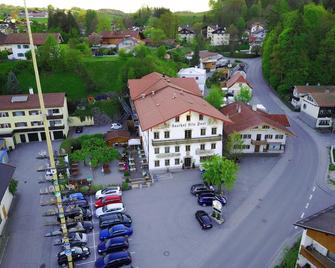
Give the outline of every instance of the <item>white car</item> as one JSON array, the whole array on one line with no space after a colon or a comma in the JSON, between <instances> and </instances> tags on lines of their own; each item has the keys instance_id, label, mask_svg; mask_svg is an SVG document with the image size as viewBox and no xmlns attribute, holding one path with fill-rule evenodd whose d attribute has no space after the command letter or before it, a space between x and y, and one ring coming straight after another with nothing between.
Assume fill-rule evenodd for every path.
<instances>
[{"instance_id":1,"label":"white car","mask_svg":"<svg viewBox=\"0 0 335 268\"><path fill-rule=\"evenodd\" d=\"M108 187L102 190L97 191L95 195L95 199L97 200L104 197L112 195L117 195L122 196L122 192L120 187L118 186L114 186L116 187Z\"/></svg>"},{"instance_id":2,"label":"white car","mask_svg":"<svg viewBox=\"0 0 335 268\"><path fill-rule=\"evenodd\" d=\"M99 217L103 215L112 213L121 212L125 212L125 206L124 208L123 203L112 203L114 204L109 204L100 208L96 209L96 217Z\"/></svg>"},{"instance_id":3,"label":"white car","mask_svg":"<svg viewBox=\"0 0 335 268\"><path fill-rule=\"evenodd\" d=\"M118 123L112 123L111 125L111 129L118 130L118 129L122 129L123 125L122 127L122 124Z\"/></svg>"}]
</instances>

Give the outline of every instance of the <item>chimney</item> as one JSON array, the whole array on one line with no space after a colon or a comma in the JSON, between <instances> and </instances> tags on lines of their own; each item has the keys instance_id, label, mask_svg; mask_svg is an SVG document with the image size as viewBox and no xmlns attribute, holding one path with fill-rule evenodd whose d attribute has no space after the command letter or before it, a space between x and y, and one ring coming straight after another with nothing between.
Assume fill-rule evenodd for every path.
<instances>
[{"instance_id":1,"label":"chimney","mask_svg":"<svg viewBox=\"0 0 335 268\"><path fill-rule=\"evenodd\" d=\"M141 98L144 99L145 98L145 94L141 94Z\"/></svg>"},{"instance_id":2,"label":"chimney","mask_svg":"<svg viewBox=\"0 0 335 268\"><path fill-rule=\"evenodd\" d=\"M34 94L34 91L32 87L30 87L29 90L29 94L32 95Z\"/></svg>"},{"instance_id":3,"label":"chimney","mask_svg":"<svg viewBox=\"0 0 335 268\"><path fill-rule=\"evenodd\" d=\"M257 105L252 105L252 109L253 111L257 111Z\"/></svg>"},{"instance_id":4,"label":"chimney","mask_svg":"<svg viewBox=\"0 0 335 268\"><path fill-rule=\"evenodd\" d=\"M236 109L237 109L237 113L241 113L241 106L238 102Z\"/></svg>"},{"instance_id":5,"label":"chimney","mask_svg":"<svg viewBox=\"0 0 335 268\"><path fill-rule=\"evenodd\" d=\"M155 95L155 91L151 91L152 96Z\"/></svg>"}]
</instances>

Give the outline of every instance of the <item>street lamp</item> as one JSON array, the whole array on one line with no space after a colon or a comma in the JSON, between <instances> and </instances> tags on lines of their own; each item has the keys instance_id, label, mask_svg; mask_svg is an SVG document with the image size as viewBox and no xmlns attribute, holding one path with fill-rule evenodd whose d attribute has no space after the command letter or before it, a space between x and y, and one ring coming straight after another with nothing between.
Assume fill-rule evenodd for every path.
<instances>
[{"instance_id":1,"label":"street lamp","mask_svg":"<svg viewBox=\"0 0 335 268\"><path fill-rule=\"evenodd\" d=\"M38 68L36 59L36 55L31 31L30 22L28 14L28 8L27 10L26 0L23 0L24 4L26 20L27 27L31 53L35 76L38 95L39 101L46 139L48 151L50 162L50 169L52 173L55 190L55 194L57 202L57 206L61 223L61 227L63 234L65 244L65 251L67 256L69 268L73 268L72 255L68 237L68 233L65 219L64 214L64 210L62 204L62 200L59 186L58 181L57 171L55 163L54 154L50 137L46 111L41 86Z\"/></svg>"}]
</instances>

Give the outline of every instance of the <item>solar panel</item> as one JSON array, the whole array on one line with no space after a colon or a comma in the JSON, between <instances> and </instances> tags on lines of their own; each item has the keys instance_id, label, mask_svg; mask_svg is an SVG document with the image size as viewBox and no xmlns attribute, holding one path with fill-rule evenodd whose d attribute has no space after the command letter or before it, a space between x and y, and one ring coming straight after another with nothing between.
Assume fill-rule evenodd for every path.
<instances>
[{"instance_id":1,"label":"solar panel","mask_svg":"<svg viewBox=\"0 0 335 268\"><path fill-rule=\"evenodd\" d=\"M17 102L26 102L28 100L28 96L26 95L21 95L19 96L12 96L11 101L12 103Z\"/></svg>"}]
</instances>

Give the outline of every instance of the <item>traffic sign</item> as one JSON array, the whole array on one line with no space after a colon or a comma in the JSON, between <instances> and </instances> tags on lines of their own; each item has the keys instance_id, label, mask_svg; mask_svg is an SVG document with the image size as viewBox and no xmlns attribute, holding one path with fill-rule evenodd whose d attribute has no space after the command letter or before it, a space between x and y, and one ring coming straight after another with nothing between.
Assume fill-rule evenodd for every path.
<instances>
[{"instance_id":1,"label":"traffic sign","mask_svg":"<svg viewBox=\"0 0 335 268\"><path fill-rule=\"evenodd\" d=\"M71 254L71 250L69 249L67 249L64 251L66 256L70 256Z\"/></svg>"}]
</instances>

